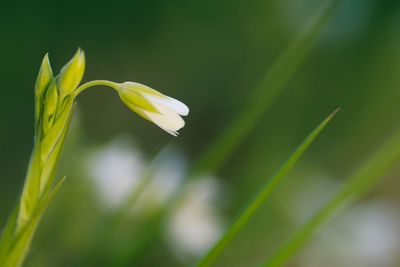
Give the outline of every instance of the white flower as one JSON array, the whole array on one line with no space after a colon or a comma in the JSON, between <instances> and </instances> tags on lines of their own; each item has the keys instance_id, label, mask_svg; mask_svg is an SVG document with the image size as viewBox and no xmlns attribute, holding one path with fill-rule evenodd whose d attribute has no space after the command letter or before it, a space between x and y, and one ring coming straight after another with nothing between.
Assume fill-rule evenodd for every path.
<instances>
[{"instance_id":1,"label":"white flower","mask_svg":"<svg viewBox=\"0 0 400 267\"><path fill-rule=\"evenodd\" d=\"M205 176L192 181L187 187L181 201L172 212L167 225L167 236L169 244L178 257L185 261L190 262L204 254L220 237L224 229L225 223L217 203L221 200L222 187L214 177Z\"/></svg>"},{"instance_id":2,"label":"white flower","mask_svg":"<svg viewBox=\"0 0 400 267\"><path fill-rule=\"evenodd\" d=\"M186 168L186 162L182 154L175 150L174 148L167 146L161 150L148 166L142 179L147 179L146 186L141 190L140 195L132 207L132 212L138 215L145 216L151 215L158 211L162 207L168 203L181 186L185 176Z\"/></svg>"},{"instance_id":3,"label":"white flower","mask_svg":"<svg viewBox=\"0 0 400 267\"><path fill-rule=\"evenodd\" d=\"M369 202L361 203L355 206L340 218L338 218L327 228L318 235L311 246L309 246L299 260L299 266L316 267L322 266L329 267L394 267L398 265L400 259L398 251L400 250L400 214L395 203L385 200L370 200Z\"/></svg>"},{"instance_id":4,"label":"white flower","mask_svg":"<svg viewBox=\"0 0 400 267\"><path fill-rule=\"evenodd\" d=\"M104 147L95 149L88 154L87 165L87 170L90 177L93 180L99 202L107 208L113 209L120 206L137 186L141 178L141 174L144 168L144 160L139 150L134 145L129 138L121 137L113 140Z\"/></svg>"},{"instance_id":5,"label":"white flower","mask_svg":"<svg viewBox=\"0 0 400 267\"><path fill-rule=\"evenodd\" d=\"M154 123L167 132L174 136L178 135L177 131L183 127L185 123L181 116L185 116L188 115L189 111L188 107L183 103L175 99L165 95L149 87L139 83L131 82L123 82L117 89L121 99L129 108L144 118Z\"/></svg>"},{"instance_id":6,"label":"white flower","mask_svg":"<svg viewBox=\"0 0 400 267\"><path fill-rule=\"evenodd\" d=\"M132 195L139 192L139 196L130 208L130 212L135 215L146 216L150 215L157 211L170 200L180 187L185 175L186 167L186 163L183 156L172 148L168 146L164 148L149 162L144 161L142 154L129 138L123 136L114 139L108 144L103 147L91 150L88 156L86 166L88 173L94 184L99 202L106 208L112 209L117 208L124 204Z\"/></svg>"}]
</instances>

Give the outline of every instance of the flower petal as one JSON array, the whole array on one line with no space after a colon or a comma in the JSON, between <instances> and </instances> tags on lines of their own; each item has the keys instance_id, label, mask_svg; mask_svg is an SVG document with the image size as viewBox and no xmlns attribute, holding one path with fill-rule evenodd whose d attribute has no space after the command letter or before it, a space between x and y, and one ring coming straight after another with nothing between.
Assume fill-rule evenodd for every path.
<instances>
[{"instance_id":1,"label":"flower petal","mask_svg":"<svg viewBox=\"0 0 400 267\"><path fill-rule=\"evenodd\" d=\"M119 89L119 93L120 97L125 104L129 103L138 107L142 109L157 113L158 111L151 101L146 98L141 92L132 87L126 86L126 84L122 84Z\"/></svg>"},{"instance_id":2,"label":"flower petal","mask_svg":"<svg viewBox=\"0 0 400 267\"><path fill-rule=\"evenodd\" d=\"M133 82L123 82L117 89L121 99L129 108L144 118L154 123L167 132L174 136L178 135L178 130L182 128L185 124L184 120L182 119L180 115L185 116L189 114L189 108L183 103L175 99L165 95L145 85Z\"/></svg>"},{"instance_id":3,"label":"flower petal","mask_svg":"<svg viewBox=\"0 0 400 267\"><path fill-rule=\"evenodd\" d=\"M167 132L174 136L177 136L177 131L182 128L185 124L184 120L173 110L168 107L159 106L158 108L160 113L155 113L144 110L142 110L142 111L148 119Z\"/></svg>"},{"instance_id":4,"label":"flower petal","mask_svg":"<svg viewBox=\"0 0 400 267\"><path fill-rule=\"evenodd\" d=\"M171 97L165 96L161 97L153 95L145 94L142 95L150 102L153 103L158 104L157 106L161 105L169 108L173 110L180 115L184 116L188 115L189 111L189 108L183 103Z\"/></svg>"}]
</instances>

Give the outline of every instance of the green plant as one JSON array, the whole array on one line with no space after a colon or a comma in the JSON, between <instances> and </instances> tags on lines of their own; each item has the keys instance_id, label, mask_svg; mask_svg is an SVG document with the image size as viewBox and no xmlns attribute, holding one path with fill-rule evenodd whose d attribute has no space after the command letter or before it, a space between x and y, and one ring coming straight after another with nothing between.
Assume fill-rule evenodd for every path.
<instances>
[{"instance_id":1,"label":"green plant","mask_svg":"<svg viewBox=\"0 0 400 267\"><path fill-rule=\"evenodd\" d=\"M55 176L61 153L75 107L77 96L86 89L95 86L108 86L117 91L121 99L130 109L146 119L154 123L172 135L177 136L178 130L184 126L184 122L181 116L187 115L189 111L186 105L151 88L141 84L132 82L117 83L104 80L96 80L80 85L85 69L85 55L79 48L75 55L62 69L59 75L54 77L47 54L43 59L36 83L35 88L35 130L34 147L20 200L8 220L0 241L0 266L9 267L20 266L23 262L41 217L55 194L64 180L64 177L54 185Z\"/></svg>"}]
</instances>

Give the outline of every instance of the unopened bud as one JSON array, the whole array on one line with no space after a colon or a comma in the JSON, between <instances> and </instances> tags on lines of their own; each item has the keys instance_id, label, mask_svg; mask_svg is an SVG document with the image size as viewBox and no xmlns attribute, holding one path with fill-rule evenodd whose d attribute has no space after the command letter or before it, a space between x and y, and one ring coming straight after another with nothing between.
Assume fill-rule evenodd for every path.
<instances>
[{"instance_id":1,"label":"unopened bud","mask_svg":"<svg viewBox=\"0 0 400 267\"><path fill-rule=\"evenodd\" d=\"M37 78L35 85L35 92L36 96L42 96L45 92L50 83L53 78L53 76L48 56L48 54L46 54L43 59L41 65Z\"/></svg>"},{"instance_id":2,"label":"unopened bud","mask_svg":"<svg viewBox=\"0 0 400 267\"><path fill-rule=\"evenodd\" d=\"M72 59L61 69L60 75L58 81L58 86L60 94L63 97L68 95L74 92L74 91L78 86L82 79L85 69L85 59L84 52L79 48Z\"/></svg>"},{"instance_id":3,"label":"unopened bud","mask_svg":"<svg viewBox=\"0 0 400 267\"><path fill-rule=\"evenodd\" d=\"M58 104L58 96L59 96L57 88L56 83L54 80L50 85L46 93L45 100L44 99L43 129L46 134L48 130L53 124L54 119Z\"/></svg>"}]
</instances>

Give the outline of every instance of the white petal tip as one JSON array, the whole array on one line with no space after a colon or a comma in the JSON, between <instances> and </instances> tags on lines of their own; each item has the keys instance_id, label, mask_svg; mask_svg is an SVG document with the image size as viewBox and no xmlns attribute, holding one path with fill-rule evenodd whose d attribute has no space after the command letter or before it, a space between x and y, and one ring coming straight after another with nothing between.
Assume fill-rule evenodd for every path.
<instances>
[{"instance_id":1,"label":"white petal tip","mask_svg":"<svg viewBox=\"0 0 400 267\"><path fill-rule=\"evenodd\" d=\"M180 134L176 131L172 131L166 130L166 132L167 132L171 135L175 137L176 137Z\"/></svg>"},{"instance_id":2,"label":"white petal tip","mask_svg":"<svg viewBox=\"0 0 400 267\"><path fill-rule=\"evenodd\" d=\"M183 103L178 100L174 99L175 98L168 97L169 100L173 108L179 115L186 116L189 114L189 108Z\"/></svg>"}]
</instances>

